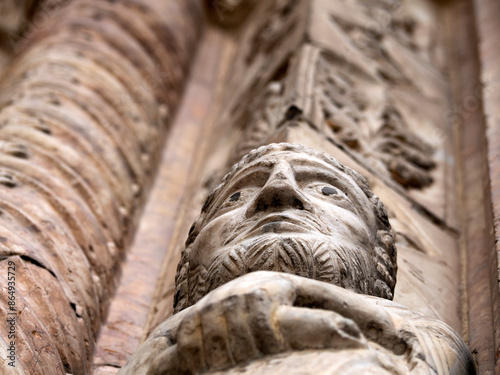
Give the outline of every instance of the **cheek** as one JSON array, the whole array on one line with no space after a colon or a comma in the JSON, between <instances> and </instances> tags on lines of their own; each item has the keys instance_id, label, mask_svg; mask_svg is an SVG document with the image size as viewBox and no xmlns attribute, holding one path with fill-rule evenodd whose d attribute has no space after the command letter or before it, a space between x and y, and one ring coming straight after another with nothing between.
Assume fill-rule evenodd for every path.
<instances>
[{"instance_id":1,"label":"cheek","mask_svg":"<svg viewBox=\"0 0 500 375\"><path fill-rule=\"evenodd\" d=\"M199 233L192 247L195 257L203 263L209 264L213 258L217 256L219 250L223 247L223 243L235 233L235 230L242 221L244 209L237 209L218 217L209 222Z\"/></svg>"},{"instance_id":2,"label":"cheek","mask_svg":"<svg viewBox=\"0 0 500 375\"><path fill-rule=\"evenodd\" d=\"M320 211L318 216L321 217L322 221L328 228L331 234L340 234L345 238L349 238L351 241L366 244L374 240L365 222L349 210L332 205L324 204Z\"/></svg>"}]
</instances>

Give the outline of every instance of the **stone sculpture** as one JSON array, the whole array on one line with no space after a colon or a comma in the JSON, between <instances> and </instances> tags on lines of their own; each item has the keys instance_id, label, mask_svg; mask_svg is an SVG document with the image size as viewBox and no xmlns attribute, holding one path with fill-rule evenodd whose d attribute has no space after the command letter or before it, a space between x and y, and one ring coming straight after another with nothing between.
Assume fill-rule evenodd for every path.
<instances>
[{"instance_id":1,"label":"stone sculpture","mask_svg":"<svg viewBox=\"0 0 500 375\"><path fill-rule=\"evenodd\" d=\"M211 373L306 374L475 374L472 356L459 335L441 321L425 317L391 301L394 291L396 272L396 250L385 208L360 174L342 165L328 155L302 146L287 144L271 144L250 152L227 175L206 201L200 216L191 229L176 277L175 315L159 326L122 369L119 374L190 374Z\"/></svg>"}]
</instances>

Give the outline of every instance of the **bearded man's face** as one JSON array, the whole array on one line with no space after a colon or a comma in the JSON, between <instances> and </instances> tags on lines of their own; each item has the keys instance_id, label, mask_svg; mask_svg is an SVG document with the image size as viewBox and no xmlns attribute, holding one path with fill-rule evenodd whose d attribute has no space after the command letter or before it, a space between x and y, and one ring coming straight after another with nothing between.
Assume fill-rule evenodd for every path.
<instances>
[{"instance_id":1,"label":"bearded man's face","mask_svg":"<svg viewBox=\"0 0 500 375\"><path fill-rule=\"evenodd\" d=\"M236 172L212 201L207 209L197 237L190 247L190 269L199 276L189 284L192 303L213 289L239 276L252 271L265 270L291 273L333 283L361 293L367 293L367 285L374 282L376 263L373 256L376 239L376 219L368 198L350 176L325 161L310 155L287 151L279 151L263 155ZM201 294L197 298L192 294Z\"/></svg>"}]
</instances>

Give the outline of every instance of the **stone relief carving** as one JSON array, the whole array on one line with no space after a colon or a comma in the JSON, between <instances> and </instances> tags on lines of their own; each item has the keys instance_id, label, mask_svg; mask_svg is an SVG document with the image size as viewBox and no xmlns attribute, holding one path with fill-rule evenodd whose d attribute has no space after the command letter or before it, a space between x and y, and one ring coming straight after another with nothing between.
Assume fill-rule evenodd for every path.
<instances>
[{"instance_id":1,"label":"stone relief carving","mask_svg":"<svg viewBox=\"0 0 500 375\"><path fill-rule=\"evenodd\" d=\"M348 74L343 74L341 69L336 69L324 58L319 58L316 82L317 86L316 90L326 124L333 130L336 140L366 158L373 168L407 188L422 188L429 185L434 181L430 172L437 165L433 159L434 148L410 129L390 98L381 103L385 108L374 115L366 114L370 100L357 84Z\"/></svg>"},{"instance_id":2,"label":"stone relief carving","mask_svg":"<svg viewBox=\"0 0 500 375\"><path fill-rule=\"evenodd\" d=\"M406 188L423 188L432 184L433 180L431 172L437 166L433 159L434 147L412 131L392 100L387 98L379 103L385 108L379 109L369 108L370 100L367 94L363 92L364 85L353 79L341 68L334 69L334 65L321 55L316 63L313 100L320 104L322 115L317 125L324 123L331 129L331 135L334 140L364 158L371 167ZM241 138L229 160L229 166L238 160L249 151L263 144L275 133L277 128L292 123L302 112L301 108L291 106L286 110L285 103L287 99L283 82L273 81L268 84L262 95L256 97L248 107L248 126L244 129ZM289 75L297 75L298 71L292 71Z\"/></svg>"},{"instance_id":3,"label":"stone relief carving","mask_svg":"<svg viewBox=\"0 0 500 375\"><path fill-rule=\"evenodd\" d=\"M429 6L419 2L415 4L405 1L380 1L367 5L355 0L339 0L332 3L319 0L309 3L311 17L306 32L311 40L320 46L321 52L317 58L310 59L303 69L290 69L286 74L283 102L287 102L287 91L295 89L290 87L290 81L305 79L314 71L314 92L309 100L317 100L324 114L324 119L313 118L306 107L296 106L319 128L325 120L334 132L334 139L364 158L373 168L406 188L422 189L431 185L434 180L432 171L437 165L433 158L435 144L425 131L421 137L413 126L408 125L397 98L401 94L395 90L406 90L416 95L440 101L447 95L443 92L444 78L440 70L440 51ZM274 29L285 30L283 20L292 17L299 2L282 1L275 4L267 25L258 32L251 33L247 49L241 53L254 59L266 50L274 50L264 46L281 42ZM382 100L369 97L373 90L367 90L367 85L377 86ZM304 48L294 51L295 59L303 52ZM261 129L251 136L255 139L263 133ZM266 122L270 129L275 129L276 123ZM260 144L264 144L270 130L262 138ZM231 162L242 154L237 151ZM388 143L395 147L393 151L388 148ZM351 69L358 70L354 78ZM248 130L241 139L247 139ZM255 91L250 95L259 95ZM280 112L286 112L286 106ZM256 50L253 45L260 46Z\"/></svg>"},{"instance_id":4,"label":"stone relief carving","mask_svg":"<svg viewBox=\"0 0 500 375\"><path fill-rule=\"evenodd\" d=\"M382 125L375 134L374 149L377 153L381 161L385 164L393 179L405 187L421 188L430 185L433 181L430 171L437 166L433 158L434 148L423 139L408 129L400 113L394 107L389 107L383 112L381 117Z\"/></svg>"},{"instance_id":5,"label":"stone relief carving","mask_svg":"<svg viewBox=\"0 0 500 375\"><path fill-rule=\"evenodd\" d=\"M245 155L252 150L260 146L272 135L282 119L283 113L283 83L278 81L272 81L266 87L263 94L254 99L248 107L249 119L248 124L244 129L240 142L236 145L235 149L228 162L228 169Z\"/></svg>"},{"instance_id":6,"label":"stone relief carving","mask_svg":"<svg viewBox=\"0 0 500 375\"><path fill-rule=\"evenodd\" d=\"M434 130L448 105L443 60L440 48L451 43L439 43L441 24L450 29L450 12L433 12L444 18L431 19L424 8L436 5L432 0L267 0L212 0L218 21L225 26L244 26L229 36L211 24L202 43L224 58L202 59L208 64L236 67L233 78L215 73L213 91L224 90L224 103L215 96L187 100L201 118L200 104L209 104L217 122L229 113L238 119L242 110L252 114L248 127L237 126L227 139L243 130L232 162L262 144L287 140L320 148L367 175L376 194L390 203L392 232L398 239L399 275L395 291L395 258L390 229L373 229L369 218L354 207L355 216L329 215L310 202L316 193L321 199L339 199L342 191L352 203L354 185L344 190L321 182L315 189L301 181L300 169L322 170L322 161L309 165L288 153L314 155L303 150L273 148L249 161L261 182L247 190L255 172L243 172L244 164L226 179L218 194L240 184L224 203L212 199L194 230L179 270L176 315L159 327L124 371L158 373L305 373L456 373L473 372L471 358L460 337L441 323L389 302L391 298L420 311L415 305L425 306L456 329L463 323L478 362L475 327L460 310L468 296L456 280L463 251L453 253L456 235L478 216L448 222L455 212L446 205L429 213L434 203L464 201L448 187L464 183L442 166L456 161L442 146L451 139L441 130L436 144L418 122ZM190 6L193 17L184 16L180 3L170 2L172 9L152 0L134 0L125 2L79 2L43 29L37 25L25 41L24 54L5 75L1 97L0 188L0 217L1 275L12 262L18 267L18 282L21 367L54 373L90 373L94 340L118 281L116 267L131 240L160 153L162 137L178 103L202 16L195 6ZM290 62L308 46L319 52L302 71L293 70ZM184 227L185 218L176 220L174 233L166 264L181 253L177 235ZM213 224L227 212L232 217L249 196L240 225ZM207 142L215 155L208 169L225 165L231 142L222 150ZM192 206L201 190L192 177L184 186ZM447 233L446 241L421 223L427 220ZM155 298L168 305L174 287ZM201 162L188 169L194 177L207 165ZM2 298L0 318L6 321L8 301ZM432 291L409 303L405 296ZM290 91L302 91L302 100L290 99ZM394 190L414 206L399 204ZM194 76L196 85L209 74L205 71ZM8 289L6 277L0 276L0 289ZM390 178L409 190L401 189L380 174ZM172 132L173 143L186 144ZM58 4L66 0L48 0L42 4ZM197 128L212 127L211 118ZM208 155L200 147L199 160ZM247 177L234 183L240 172ZM409 214L418 211L422 221ZM163 274L175 275L165 266ZM0 353L7 353L4 339ZM151 314L159 312L153 302ZM34 2L21 0L17 6Z\"/></svg>"},{"instance_id":7,"label":"stone relief carving","mask_svg":"<svg viewBox=\"0 0 500 375\"><path fill-rule=\"evenodd\" d=\"M311 39L320 44L322 48L349 62L367 74L380 79L390 85L413 91L417 94L441 100L445 94L445 80L442 73L442 59L443 51L439 44L439 34L436 30L436 20L430 5L420 1L396 1L384 4L380 2L366 4L356 0L339 0L334 2L315 0L312 15L313 19L309 31Z\"/></svg>"},{"instance_id":8,"label":"stone relief carving","mask_svg":"<svg viewBox=\"0 0 500 375\"><path fill-rule=\"evenodd\" d=\"M283 113L284 104L283 89L283 82L279 81L271 81L263 90L262 95L256 95L250 101L245 111L241 114L241 118L236 121L237 127L241 127L241 134L238 134L238 143L233 147L228 156L227 161L224 165L211 172L206 178L203 185L204 189L198 194L199 200L203 201L235 163L236 163L245 155L252 150L264 144L270 143L266 141L275 134L277 128L287 120Z\"/></svg>"},{"instance_id":9,"label":"stone relief carving","mask_svg":"<svg viewBox=\"0 0 500 375\"><path fill-rule=\"evenodd\" d=\"M222 122L228 121L232 123L235 117L239 118L247 108L241 105L242 98L246 100L260 94L271 81L275 80L275 74L286 65L288 59L297 49L304 38L307 21L308 2L301 0L273 0L262 2L256 2L253 10L237 35L238 50L234 55L226 85L225 110L221 117Z\"/></svg>"},{"instance_id":10,"label":"stone relief carving","mask_svg":"<svg viewBox=\"0 0 500 375\"><path fill-rule=\"evenodd\" d=\"M277 80L283 84L281 116L294 105L301 112L305 121L350 154L356 161L383 176L387 183L435 216L457 228L452 201L444 192L454 188L451 179L455 162L448 137L449 129L442 116L449 108L449 89L442 27L439 21L440 8L435 3L424 0L378 1L367 3L358 0L306 1L298 0L287 5L287 1L259 3L241 26L241 46L237 49L228 82L230 87L219 122L228 128L240 123L244 112L254 97L265 95L266 86ZM259 145L281 140L275 137L278 130L297 123L284 121L282 116L277 122L267 123L269 129L262 133L262 126L256 134L246 130L240 139L245 141L250 133L254 140L263 135ZM263 29L269 29L267 40L273 48L252 49L257 39L259 44L267 44L260 35ZM297 18L296 27L281 39L272 30L286 30ZM390 132L385 124L386 113L394 113ZM237 151L227 159L234 161L242 154ZM394 152L388 149L387 144L397 145ZM250 125L252 116L247 116L244 123ZM256 111L266 111L261 105Z\"/></svg>"},{"instance_id":11,"label":"stone relief carving","mask_svg":"<svg viewBox=\"0 0 500 375\"><path fill-rule=\"evenodd\" d=\"M159 326L120 372L120 374L205 373L237 373L244 371L262 374L301 373L353 374L358 373L387 374L475 374L472 357L459 335L440 321L425 317L391 301L396 279L396 251L393 237L385 208L362 176L325 154L302 146L289 144L272 144L252 151L233 167L207 200L189 234L176 277L175 315Z\"/></svg>"}]
</instances>

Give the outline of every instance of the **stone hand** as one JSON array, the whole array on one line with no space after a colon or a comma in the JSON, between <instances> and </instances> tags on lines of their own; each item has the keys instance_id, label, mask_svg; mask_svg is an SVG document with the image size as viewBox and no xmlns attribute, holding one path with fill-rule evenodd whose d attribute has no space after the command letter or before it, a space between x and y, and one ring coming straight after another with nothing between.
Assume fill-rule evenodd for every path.
<instances>
[{"instance_id":1,"label":"stone hand","mask_svg":"<svg viewBox=\"0 0 500 375\"><path fill-rule=\"evenodd\" d=\"M336 286L293 275L271 272L255 272L235 280L213 291L186 312L177 331L176 343L160 354L151 365L148 374L191 374L224 369L248 362L256 358L293 350L316 349L346 349L367 348L369 344L365 336L369 335L377 341L394 345L399 342L390 316L372 300Z\"/></svg>"}]
</instances>

